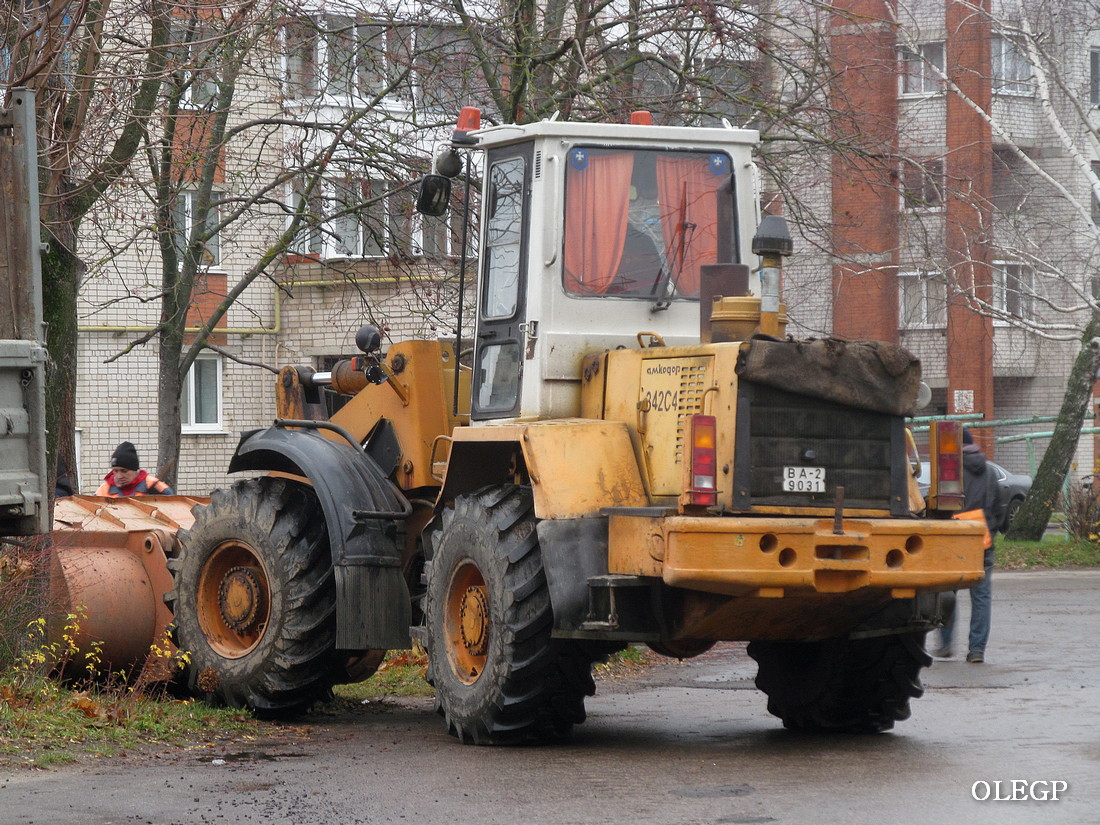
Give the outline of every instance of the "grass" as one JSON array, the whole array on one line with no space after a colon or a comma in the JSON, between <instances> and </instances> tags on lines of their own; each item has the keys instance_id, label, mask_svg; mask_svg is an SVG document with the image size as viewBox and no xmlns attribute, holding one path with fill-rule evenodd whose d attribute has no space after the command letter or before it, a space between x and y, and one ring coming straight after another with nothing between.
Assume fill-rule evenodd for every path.
<instances>
[{"instance_id":1,"label":"grass","mask_svg":"<svg viewBox=\"0 0 1100 825\"><path fill-rule=\"evenodd\" d=\"M72 763L88 757L112 756L156 746L177 747L232 737L246 737L255 733L261 725L243 711L212 707L200 702L177 700L158 690L136 691L121 686L95 691L74 690L48 677L15 675L10 671L0 676L0 765L57 766Z\"/></svg>"},{"instance_id":2,"label":"grass","mask_svg":"<svg viewBox=\"0 0 1100 825\"><path fill-rule=\"evenodd\" d=\"M63 627L51 636L44 619L35 619L10 639L7 656L0 664L0 765L56 766L95 756L112 756L161 744L174 747L247 734L261 727L249 714L170 697L167 683L146 680L138 673L132 678L100 668L99 645L81 651L77 642L82 616L70 613ZM173 650L153 644L150 655L180 664L187 658Z\"/></svg>"},{"instance_id":3,"label":"grass","mask_svg":"<svg viewBox=\"0 0 1100 825\"><path fill-rule=\"evenodd\" d=\"M422 650L416 649L408 651L396 651L389 653L377 672L364 682L337 686L334 690L337 698L355 702L371 701L393 696L408 697L431 697L434 692L432 686L424 679L428 660Z\"/></svg>"},{"instance_id":4,"label":"grass","mask_svg":"<svg viewBox=\"0 0 1100 825\"><path fill-rule=\"evenodd\" d=\"M998 567L1005 570L1100 567L1100 543L1081 539L1055 538L1039 541L1007 541L1002 537L997 540L996 553Z\"/></svg>"}]
</instances>

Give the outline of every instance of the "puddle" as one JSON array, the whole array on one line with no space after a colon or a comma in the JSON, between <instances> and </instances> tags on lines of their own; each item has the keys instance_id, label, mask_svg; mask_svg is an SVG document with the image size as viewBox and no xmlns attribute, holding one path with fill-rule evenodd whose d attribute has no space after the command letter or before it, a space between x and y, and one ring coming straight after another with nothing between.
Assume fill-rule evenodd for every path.
<instances>
[{"instance_id":1,"label":"puddle","mask_svg":"<svg viewBox=\"0 0 1100 825\"><path fill-rule=\"evenodd\" d=\"M215 755L205 755L197 758L199 762L218 764L253 762L272 762L289 758L300 758L308 755L304 753L284 753L276 754L254 751L241 752Z\"/></svg>"}]
</instances>

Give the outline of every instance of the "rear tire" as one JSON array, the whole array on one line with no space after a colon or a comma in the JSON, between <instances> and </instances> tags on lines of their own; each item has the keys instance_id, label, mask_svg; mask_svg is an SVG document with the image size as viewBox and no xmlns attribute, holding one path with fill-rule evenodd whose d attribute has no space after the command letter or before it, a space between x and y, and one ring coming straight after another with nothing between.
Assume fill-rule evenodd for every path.
<instances>
[{"instance_id":1,"label":"rear tire","mask_svg":"<svg viewBox=\"0 0 1100 825\"><path fill-rule=\"evenodd\" d=\"M924 632L855 639L840 637L818 642L772 642L756 641L749 644L747 653L760 664L755 685L768 695L768 711L780 718L788 729L810 731L882 732L910 716L909 700L923 695L919 672L933 661L923 649Z\"/></svg>"},{"instance_id":2,"label":"rear tire","mask_svg":"<svg viewBox=\"0 0 1100 825\"><path fill-rule=\"evenodd\" d=\"M445 717L450 733L466 744L507 744L564 739L585 717L584 698L595 693L591 662L605 652L576 642L551 638L553 615L537 534L530 489L501 484L459 498L445 514L428 569L426 604L428 680L436 689L437 711Z\"/></svg>"},{"instance_id":3,"label":"rear tire","mask_svg":"<svg viewBox=\"0 0 1100 825\"><path fill-rule=\"evenodd\" d=\"M165 598L174 613L177 646L191 655L186 674L191 693L207 696L234 707L247 707L264 716L289 715L329 696L331 686L345 670L346 656L336 657L335 581L325 521L312 488L273 477L236 482L231 489L215 491L208 507L197 508L193 528L179 533L182 549L169 563L175 587Z\"/></svg>"},{"instance_id":4,"label":"rear tire","mask_svg":"<svg viewBox=\"0 0 1100 825\"><path fill-rule=\"evenodd\" d=\"M1007 505L1004 519L1004 523L1002 532L1007 532L1022 506L1024 498L1015 497Z\"/></svg>"}]
</instances>

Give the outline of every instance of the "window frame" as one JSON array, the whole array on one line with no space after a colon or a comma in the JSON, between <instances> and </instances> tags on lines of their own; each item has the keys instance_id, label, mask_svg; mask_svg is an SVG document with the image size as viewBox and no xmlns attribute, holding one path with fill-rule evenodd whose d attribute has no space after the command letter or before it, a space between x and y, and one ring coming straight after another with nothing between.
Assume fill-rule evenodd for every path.
<instances>
[{"instance_id":1,"label":"window frame","mask_svg":"<svg viewBox=\"0 0 1100 825\"><path fill-rule=\"evenodd\" d=\"M224 385L224 365L222 357L216 353L204 351L198 355L184 377L181 389L180 408L181 434L204 434L224 432L224 412L223 407ZM196 411L195 396L196 365L200 362L214 362L216 366L214 374L215 380L216 422L198 422L194 420Z\"/></svg>"},{"instance_id":2,"label":"window frame","mask_svg":"<svg viewBox=\"0 0 1100 825\"><path fill-rule=\"evenodd\" d=\"M993 276L992 281L992 303L994 311L1006 318L994 317L994 324L1005 327L1010 324L1006 317L1017 318L1021 320L1032 320L1034 316L1033 296L1035 280L1035 272L1033 267L1023 261L1006 259L992 261ZM1016 284L1014 293L1009 291L1010 271L1014 267L1018 269L1014 279ZM1019 312L1012 311L1009 307L1011 294L1015 296L1015 301L1019 303Z\"/></svg>"},{"instance_id":3,"label":"window frame","mask_svg":"<svg viewBox=\"0 0 1100 825\"><path fill-rule=\"evenodd\" d=\"M945 40L919 42L915 48L901 47L899 54L899 96L905 98L917 98L933 96L944 92L944 83L941 75L945 72L946 60L946 51ZM919 88L909 88L912 80L919 80ZM938 50L938 58L927 53L933 49ZM919 72L913 72L910 67L919 67ZM933 72L933 67L938 69L940 73Z\"/></svg>"},{"instance_id":4,"label":"window frame","mask_svg":"<svg viewBox=\"0 0 1100 825\"><path fill-rule=\"evenodd\" d=\"M1089 47L1089 68L1088 72L1089 82L1089 102L1091 107L1100 107L1100 47Z\"/></svg>"},{"instance_id":5,"label":"window frame","mask_svg":"<svg viewBox=\"0 0 1100 825\"><path fill-rule=\"evenodd\" d=\"M178 261L181 266L189 243L195 228L194 215L194 202L199 193L195 190L185 188L178 191L172 208L173 230L178 241L177 248ZM210 254L213 247L210 262L200 259L197 265L198 269L204 271L219 270L223 264L220 231L212 233L203 243L204 251ZM213 190L210 194L211 205L207 218L208 227L217 227L221 221L220 207L217 202L219 194ZM182 225L178 220L182 217Z\"/></svg>"},{"instance_id":6,"label":"window frame","mask_svg":"<svg viewBox=\"0 0 1100 825\"><path fill-rule=\"evenodd\" d=\"M406 255L419 255L417 226L403 208L402 198L409 195L391 181L377 178L366 178L349 175L327 177L319 181L312 192L306 216L327 217L313 226L309 226L309 217L304 219L298 235L288 252L321 260L380 260ZM364 211L359 209L337 216L345 199L354 198L356 206L373 199L374 186L384 186L384 194ZM304 187L292 182L288 187L286 196L289 210L296 209L303 195ZM354 233L354 247L342 243ZM288 228L293 215L288 215L286 223ZM374 235L380 228L382 237ZM346 222L341 228L338 222ZM410 200L408 212L412 211Z\"/></svg>"},{"instance_id":7,"label":"window frame","mask_svg":"<svg viewBox=\"0 0 1100 825\"><path fill-rule=\"evenodd\" d=\"M323 183L319 182L311 193L294 240L288 248L288 253L322 259L324 255L324 225L311 223L313 216L323 212L322 197L318 187ZM291 211L286 220L286 229L290 228L295 213L305 198L305 188L300 179L294 179L288 186L288 204Z\"/></svg>"},{"instance_id":8,"label":"window frame","mask_svg":"<svg viewBox=\"0 0 1100 825\"><path fill-rule=\"evenodd\" d=\"M1021 161L1018 152L1009 145L994 144L991 156L992 176L991 203L996 211L1003 214L1019 212L1027 201L1030 191L1026 178L1028 169L1026 162ZM1026 155L1029 150L1019 149Z\"/></svg>"},{"instance_id":9,"label":"window frame","mask_svg":"<svg viewBox=\"0 0 1100 825\"><path fill-rule=\"evenodd\" d=\"M939 157L931 158L915 158L903 163L900 176L900 195L902 209L907 212L941 212L945 207L945 198L946 166L944 158ZM919 175L919 180L913 181L913 175ZM935 198L927 198L930 191ZM915 181L916 187L912 186Z\"/></svg>"},{"instance_id":10,"label":"window frame","mask_svg":"<svg viewBox=\"0 0 1100 825\"><path fill-rule=\"evenodd\" d=\"M1018 40L1007 35L995 33L990 38L991 59L990 57L992 94L1020 97L1032 97L1034 92L1031 82L1034 72L1024 50ZM1024 76L1008 77L1005 69L1011 67L1017 69L1023 68ZM1016 60L1009 59L1014 55Z\"/></svg>"},{"instance_id":11,"label":"window frame","mask_svg":"<svg viewBox=\"0 0 1100 825\"><path fill-rule=\"evenodd\" d=\"M1094 225L1100 226L1100 200L1094 192L1090 182L1088 182L1088 195L1091 206L1091 218ZM1091 170L1095 176L1100 177L1100 160L1092 160L1090 163Z\"/></svg>"},{"instance_id":12,"label":"window frame","mask_svg":"<svg viewBox=\"0 0 1100 825\"><path fill-rule=\"evenodd\" d=\"M938 270L915 268L899 269L897 273L898 283L898 314L899 330L934 330L945 329L947 325L947 282L943 272ZM921 284L918 297L921 318L916 321L910 320L906 307L909 290L903 285L907 282L903 279ZM942 285L942 295L930 296L928 284L938 283Z\"/></svg>"},{"instance_id":13,"label":"window frame","mask_svg":"<svg viewBox=\"0 0 1100 825\"><path fill-rule=\"evenodd\" d=\"M423 215L414 211L410 218L411 223L410 240L410 252L413 256L438 259L452 259L460 257L462 242L461 235L462 229L461 225L462 211L451 207L441 216L436 217ZM432 243L432 249L426 242L429 236L442 236L443 244Z\"/></svg>"},{"instance_id":14,"label":"window frame","mask_svg":"<svg viewBox=\"0 0 1100 825\"><path fill-rule=\"evenodd\" d=\"M352 16L325 12L314 14L298 15L282 26L285 80L282 84L284 96L291 101L325 100L330 101L371 100L388 87L391 81L391 59L389 53L388 27ZM378 71L369 71L362 51L375 41L380 47L369 52L379 58L370 65ZM348 63L347 71L338 71L338 65L333 62L343 43ZM291 41L290 32L292 25L300 36Z\"/></svg>"},{"instance_id":15,"label":"window frame","mask_svg":"<svg viewBox=\"0 0 1100 825\"><path fill-rule=\"evenodd\" d=\"M209 67L199 70L184 68L195 60L196 53L195 46L206 38L207 32L201 27L190 27L177 23L172 26L171 37L177 63L176 68L182 86L179 102L181 108L191 110L209 111L214 108L218 94L216 75L216 67ZM205 99L195 93L199 89L206 90ZM182 39L190 36L193 39Z\"/></svg>"}]
</instances>

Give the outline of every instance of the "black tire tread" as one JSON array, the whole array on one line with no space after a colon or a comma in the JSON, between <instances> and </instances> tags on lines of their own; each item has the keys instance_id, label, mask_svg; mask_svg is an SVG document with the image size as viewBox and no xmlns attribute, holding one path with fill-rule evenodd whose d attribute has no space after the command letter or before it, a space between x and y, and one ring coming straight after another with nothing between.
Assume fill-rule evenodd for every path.
<instances>
[{"instance_id":1,"label":"black tire tread","mask_svg":"<svg viewBox=\"0 0 1100 825\"><path fill-rule=\"evenodd\" d=\"M446 720L449 731L466 744L510 744L561 740L585 719L584 698L596 692L590 669L601 652L577 642L552 638L553 615L538 542L532 496L529 488L512 485L494 485L457 499L454 508L443 515L430 570L428 592L428 681L436 687L437 710ZM445 587L456 564L471 556L482 571L491 594L490 603L500 605L500 616L494 615L489 657L493 658L471 690L451 675L446 651L432 625L439 618ZM481 548L461 549L463 537L475 536ZM501 591L497 600L492 594L495 588Z\"/></svg>"},{"instance_id":2,"label":"black tire tread","mask_svg":"<svg viewBox=\"0 0 1100 825\"><path fill-rule=\"evenodd\" d=\"M191 654L186 676L191 693L202 696L197 684L199 675L210 668L217 672L217 689L210 698L234 707L248 708L260 715L275 717L297 713L330 693L335 657L335 585L326 527L314 494L310 488L277 477L238 481L228 490L216 490L208 506L195 508L195 522L189 530L180 532L181 552L170 564L175 586L165 598L175 617L177 645ZM222 540L238 536L253 546L267 568L272 597L271 618L258 647L238 659L225 658L208 645L196 612L198 579L207 553Z\"/></svg>"},{"instance_id":3,"label":"black tire tread","mask_svg":"<svg viewBox=\"0 0 1100 825\"><path fill-rule=\"evenodd\" d=\"M910 700L924 694L918 673L932 661L923 648L923 633L904 633L857 639L838 638L815 642L772 642L756 641L749 644L747 653L760 664L755 684L768 696L768 711L780 718L788 729L807 731L881 732L910 717Z\"/></svg>"}]
</instances>

